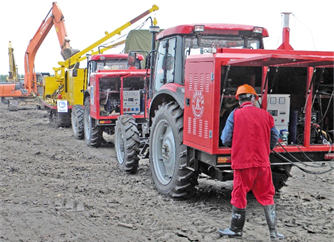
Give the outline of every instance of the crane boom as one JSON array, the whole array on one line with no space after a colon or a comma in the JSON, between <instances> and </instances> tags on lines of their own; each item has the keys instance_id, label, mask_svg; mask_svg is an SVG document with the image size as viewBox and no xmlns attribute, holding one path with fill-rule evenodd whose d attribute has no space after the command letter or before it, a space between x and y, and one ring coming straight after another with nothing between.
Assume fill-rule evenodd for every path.
<instances>
[{"instance_id":1,"label":"crane boom","mask_svg":"<svg viewBox=\"0 0 334 242\"><path fill-rule=\"evenodd\" d=\"M99 40L94 43L83 50L75 54L63 62L58 62L58 63L61 67L62 68L66 68L79 62L80 57L98 46L117 34L119 34L124 30L142 18L155 11L159 10L159 8L157 5L153 5L150 9L139 15L130 21L124 24L112 32L110 33L106 33L106 35Z\"/></svg>"}]
</instances>

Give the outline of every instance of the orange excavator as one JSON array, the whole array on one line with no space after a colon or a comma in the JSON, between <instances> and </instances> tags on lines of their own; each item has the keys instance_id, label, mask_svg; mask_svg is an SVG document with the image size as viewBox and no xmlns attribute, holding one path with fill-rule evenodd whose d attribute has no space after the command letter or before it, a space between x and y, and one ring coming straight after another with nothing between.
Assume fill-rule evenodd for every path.
<instances>
[{"instance_id":1,"label":"orange excavator","mask_svg":"<svg viewBox=\"0 0 334 242\"><path fill-rule=\"evenodd\" d=\"M8 102L8 108L12 111L18 110L19 104L24 103L36 103L36 97L43 94L38 92L38 86L41 86L42 77L50 74L46 73L35 73L34 64L37 51L52 27L54 25L59 41L61 50L61 54L64 60L67 59L80 50L72 49L67 38L67 34L64 21L64 17L60 8L57 2L53 2L52 7L29 43L24 57L25 75L23 85L19 83L2 83L0 86L0 96L2 100Z\"/></svg>"}]
</instances>

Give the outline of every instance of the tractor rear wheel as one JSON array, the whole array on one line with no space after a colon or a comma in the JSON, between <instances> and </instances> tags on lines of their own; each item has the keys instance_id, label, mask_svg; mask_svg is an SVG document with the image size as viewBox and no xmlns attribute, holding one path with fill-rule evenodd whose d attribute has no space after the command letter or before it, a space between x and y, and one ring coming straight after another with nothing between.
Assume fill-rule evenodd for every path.
<instances>
[{"instance_id":1,"label":"tractor rear wheel","mask_svg":"<svg viewBox=\"0 0 334 242\"><path fill-rule=\"evenodd\" d=\"M176 198L184 198L190 196L194 191L195 185L197 185L198 174L191 170L187 169L187 154L186 146L182 144L183 138L183 111L178 104L174 102L164 103L157 110L153 119L152 129L150 135L150 166L154 182L157 189L163 194Z\"/></svg>"},{"instance_id":2,"label":"tractor rear wheel","mask_svg":"<svg viewBox=\"0 0 334 242\"><path fill-rule=\"evenodd\" d=\"M103 131L100 126L96 126L96 120L90 116L90 97L86 97L84 105L84 135L87 146L97 147L101 146L101 143L103 139L102 135Z\"/></svg>"},{"instance_id":3,"label":"tractor rear wheel","mask_svg":"<svg viewBox=\"0 0 334 242\"><path fill-rule=\"evenodd\" d=\"M290 174L292 167L291 165L283 165L285 166L277 167L273 167L272 170L272 174L273 182L275 189L276 192L279 192L282 187L287 185L285 183L291 175Z\"/></svg>"},{"instance_id":4,"label":"tractor rear wheel","mask_svg":"<svg viewBox=\"0 0 334 242\"><path fill-rule=\"evenodd\" d=\"M84 110L82 106L80 105L74 105L72 110L71 117L72 127L74 135L76 139L83 139L84 137Z\"/></svg>"},{"instance_id":5,"label":"tractor rear wheel","mask_svg":"<svg viewBox=\"0 0 334 242\"><path fill-rule=\"evenodd\" d=\"M118 162L119 166L121 170L127 173L136 173L138 168L139 155L139 145L140 147L139 133L135 119L129 115L123 115L118 118L116 122L115 135L115 142L116 158Z\"/></svg>"}]
</instances>

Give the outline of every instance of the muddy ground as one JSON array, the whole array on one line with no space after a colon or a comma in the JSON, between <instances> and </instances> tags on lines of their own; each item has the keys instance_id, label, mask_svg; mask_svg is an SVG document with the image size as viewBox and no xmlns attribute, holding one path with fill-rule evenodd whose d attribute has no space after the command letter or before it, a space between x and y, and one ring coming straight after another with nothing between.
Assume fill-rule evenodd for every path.
<instances>
[{"instance_id":1,"label":"muddy ground","mask_svg":"<svg viewBox=\"0 0 334 242\"><path fill-rule=\"evenodd\" d=\"M90 148L85 145L84 141L75 139L71 129L57 128L50 124L45 110L37 110L33 107L21 109L16 112L8 111L6 105L0 104L0 241L151 241L234 241L233 239L221 238L216 233L218 227L224 228L229 225L231 214L230 195L233 182L222 183L200 178L198 192L192 199L179 201L165 197L157 192L152 181L147 159L140 161L140 169L136 175L123 174L118 168L113 147ZM286 236L286 241L333 241L334 233L334 196L334 171L319 176L306 174L293 167L291 177L276 199L279 231ZM262 207L258 204L253 196L249 195L243 241L269 241L269 235ZM113 137L104 137L111 142Z\"/></svg>"}]
</instances>

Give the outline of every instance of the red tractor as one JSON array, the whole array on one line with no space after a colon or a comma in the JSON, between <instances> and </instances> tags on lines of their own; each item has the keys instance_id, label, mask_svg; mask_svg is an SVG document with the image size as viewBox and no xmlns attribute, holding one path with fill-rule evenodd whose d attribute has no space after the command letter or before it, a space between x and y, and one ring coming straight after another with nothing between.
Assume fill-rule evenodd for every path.
<instances>
[{"instance_id":1,"label":"red tractor","mask_svg":"<svg viewBox=\"0 0 334 242\"><path fill-rule=\"evenodd\" d=\"M89 92L85 94L84 118L85 136L89 136L89 141L91 146L96 146L101 145L103 132L110 134L115 134L115 145L117 153L117 157L121 169L132 174L137 171L139 157L138 156L140 145L139 133L138 126L141 130L141 124L146 123L145 115L147 116L145 107L147 106L146 99L145 86L147 75L146 70L134 69L131 70L123 70L99 71L90 75L90 79Z\"/></svg>"},{"instance_id":2,"label":"red tractor","mask_svg":"<svg viewBox=\"0 0 334 242\"><path fill-rule=\"evenodd\" d=\"M146 70L142 70L141 63L143 59L142 55L129 56L132 58L132 65L128 66L128 54L101 54L88 57L87 67L88 75L87 86L84 93L84 107L78 107L78 111L82 113L82 121L73 127L80 126L80 132L82 139L84 136L87 146L99 147L104 140L102 136L103 132L110 134L114 134L114 126L118 116L123 114L140 114L142 106L141 100L142 94L140 90L143 90L143 79L146 74ZM136 97L136 103L130 105L130 100L125 103L119 101L124 99L124 94L129 100ZM135 89L137 92L133 93Z\"/></svg>"},{"instance_id":3,"label":"red tractor","mask_svg":"<svg viewBox=\"0 0 334 242\"><path fill-rule=\"evenodd\" d=\"M275 125L280 133L280 144L276 146L270 156L274 184L277 191L283 187L289 176L292 165L297 165L296 161L315 162L325 162L333 159L333 80L334 52L302 51L293 50L289 43L289 26L283 26L283 44L276 50L264 50L263 38L268 36L267 29L255 26L224 24L201 24L197 25L182 25L166 29L157 35L157 49L152 57L151 78L147 94L149 109L146 128L141 131L140 138L149 143L149 153L146 144L139 153L149 156L151 171L156 188L163 194L173 197L185 197L191 195L198 182L199 173L221 181L233 180L230 157L231 149L222 145L220 136L228 115L237 105L234 95L238 86L246 83L252 85L260 98L258 106L269 111L275 119ZM124 154L124 142L130 135L124 135L116 143L116 151L118 159ZM138 154L137 146L126 145L127 154ZM123 125L122 134L132 127ZM137 132L134 141L138 137Z\"/></svg>"}]
</instances>

